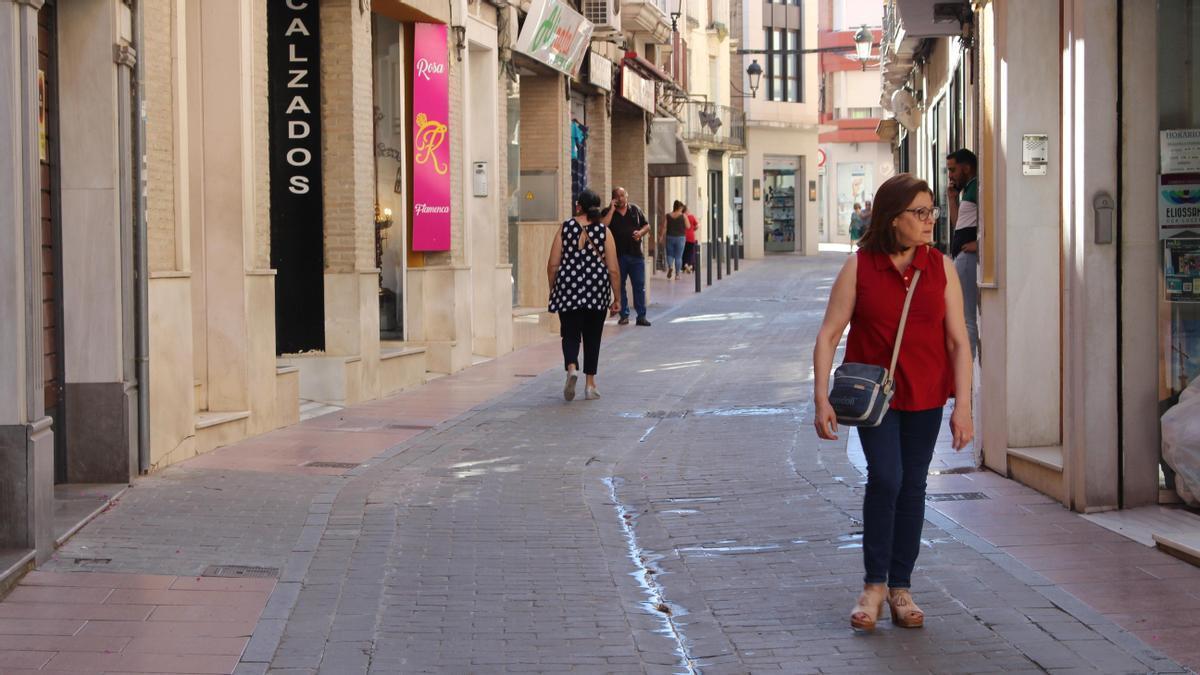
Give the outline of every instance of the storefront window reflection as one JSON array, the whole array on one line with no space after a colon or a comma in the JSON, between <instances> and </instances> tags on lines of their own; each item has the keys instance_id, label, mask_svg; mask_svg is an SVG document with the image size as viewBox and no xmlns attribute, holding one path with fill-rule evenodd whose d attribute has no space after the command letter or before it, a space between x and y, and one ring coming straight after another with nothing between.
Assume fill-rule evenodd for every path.
<instances>
[{"instance_id":1,"label":"storefront window reflection","mask_svg":"<svg viewBox=\"0 0 1200 675\"><path fill-rule=\"evenodd\" d=\"M405 262L405 239L407 220L405 146L405 85L403 47L403 35L400 23L378 14L373 16L374 96L374 129L376 177L376 262L380 270L380 331L384 339L403 339L403 281Z\"/></svg>"}]
</instances>

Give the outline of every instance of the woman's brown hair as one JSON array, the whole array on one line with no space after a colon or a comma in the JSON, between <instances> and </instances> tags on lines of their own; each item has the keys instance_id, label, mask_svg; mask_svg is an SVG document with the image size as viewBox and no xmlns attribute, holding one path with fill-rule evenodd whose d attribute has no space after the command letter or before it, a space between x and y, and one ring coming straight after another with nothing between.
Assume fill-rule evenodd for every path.
<instances>
[{"instance_id":1,"label":"woman's brown hair","mask_svg":"<svg viewBox=\"0 0 1200 675\"><path fill-rule=\"evenodd\" d=\"M871 219L866 232L859 242L862 249L890 255L901 252L903 248L900 244L891 222L903 214L918 194L924 192L934 197L928 183L907 173L900 173L885 181L876 192L872 205Z\"/></svg>"}]
</instances>

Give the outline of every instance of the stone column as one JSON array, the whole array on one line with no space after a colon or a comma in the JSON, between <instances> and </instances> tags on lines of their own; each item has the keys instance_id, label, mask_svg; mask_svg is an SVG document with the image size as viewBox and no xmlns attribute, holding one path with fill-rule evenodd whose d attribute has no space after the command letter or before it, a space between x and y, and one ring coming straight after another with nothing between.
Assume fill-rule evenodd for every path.
<instances>
[{"instance_id":1,"label":"stone column","mask_svg":"<svg viewBox=\"0 0 1200 675\"><path fill-rule=\"evenodd\" d=\"M374 235L375 169L373 145L373 81L371 13L357 0L322 0L320 7L321 34L322 138L322 159L325 241L325 305L326 353L333 356L359 356L358 375L346 374L345 404L376 397L378 390L379 344L378 280L374 257Z\"/></svg>"},{"instance_id":2,"label":"stone column","mask_svg":"<svg viewBox=\"0 0 1200 675\"><path fill-rule=\"evenodd\" d=\"M546 307L549 290L546 274L546 263L552 242L561 222L571 211L570 199L569 108L565 93L563 76L556 74L542 74L535 76L521 76L520 156L522 179L519 196L523 201L528 194L547 184L536 175L552 175L557 207L553 218L537 220L521 219L518 263L520 267L518 301L523 307Z\"/></svg>"},{"instance_id":3,"label":"stone column","mask_svg":"<svg viewBox=\"0 0 1200 675\"><path fill-rule=\"evenodd\" d=\"M640 206L649 214L648 200L647 127L646 114L639 109L634 111L617 109L613 112L611 149L612 157L612 187L625 187L630 202Z\"/></svg>"},{"instance_id":4,"label":"stone column","mask_svg":"<svg viewBox=\"0 0 1200 675\"><path fill-rule=\"evenodd\" d=\"M113 54L116 46L128 47L132 28L111 0L80 0L58 5L58 38L60 134L59 154L62 239L63 337L68 479L73 482L122 482L136 474L136 391L127 368L132 347L132 297L129 267L131 212L126 190L132 166L127 155L131 132L128 97L128 72L119 78L119 68L127 68L132 53Z\"/></svg>"},{"instance_id":5,"label":"stone column","mask_svg":"<svg viewBox=\"0 0 1200 675\"><path fill-rule=\"evenodd\" d=\"M588 97L586 104L588 131L587 153L588 165L588 186L600 195L603 203L607 203L607 198L613 186L612 121L611 105L612 93L601 93L600 95Z\"/></svg>"},{"instance_id":6,"label":"stone column","mask_svg":"<svg viewBox=\"0 0 1200 675\"><path fill-rule=\"evenodd\" d=\"M45 560L53 550L53 434L50 420L44 416L42 361L40 179L37 116L37 16L42 0L23 0L0 3L0 70L0 146L0 191L13 197L0 207L0 315L7 317L0 325L0 391L0 548L36 549L38 561Z\"/></svg>"}]
</instances>

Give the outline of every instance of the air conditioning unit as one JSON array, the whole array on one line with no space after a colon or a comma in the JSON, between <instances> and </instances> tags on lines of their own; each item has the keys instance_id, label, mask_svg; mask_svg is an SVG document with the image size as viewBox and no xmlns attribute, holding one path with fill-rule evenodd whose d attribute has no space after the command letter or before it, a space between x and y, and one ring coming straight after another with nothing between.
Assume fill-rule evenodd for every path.
<instances>
[{"instance_id":1,"label":"air conditioning unit","mask_svg":"<svg viewBox=\"0 0 1200 675\"><path fill-rule=\"evenodd\" d=\"M623 0L582 0L582 11L585 19L594 25L593 35L617 33L621 32L620 19L620 5Z\"/></svg>"}]
</instances>

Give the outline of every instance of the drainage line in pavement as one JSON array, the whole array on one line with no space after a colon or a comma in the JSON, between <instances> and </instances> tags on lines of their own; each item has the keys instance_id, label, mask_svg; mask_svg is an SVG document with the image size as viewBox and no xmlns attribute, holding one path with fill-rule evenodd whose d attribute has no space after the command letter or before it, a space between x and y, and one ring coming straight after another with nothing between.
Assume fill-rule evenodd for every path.
<instances>
[{"instance_id":1,"label":"drainage line in pavement","mask_svg":"<svg viewBox=\"0 0 1200 675\"><path fill-rule=\"evenodd\" d=\"M656 424L647 429L646 431L639 440L639 443L644 443L646 440L656 428L658 424Z\"/></svg>"},{"instance_id":2,"label":"drainage line in pavement","mask_svg":"<svg viewBox=\"0 0 1200 675\"><path fill-rule=\"evenodd\" d=\"M651 613L659 616L664 626L663 633L671 637L676 643L676 653L681 658L680 666L690 675L699 673L692 658L687 654L686 641L681 628L674 619L675 612L666 602L665 594L662 587L654 578L655 573L646 565L647 556L638 544L633 522L636 516L632 510L620 502L616 491L617 479L609 477L602 480L608 488L626 539L629 557L638 570L631 575L636 578L649 599L643 606Z\"/></svg>"}]
</instances>

